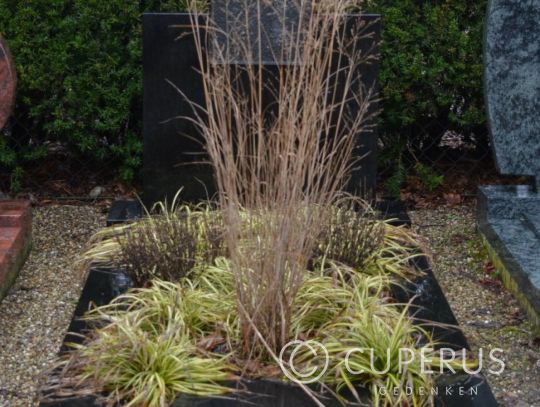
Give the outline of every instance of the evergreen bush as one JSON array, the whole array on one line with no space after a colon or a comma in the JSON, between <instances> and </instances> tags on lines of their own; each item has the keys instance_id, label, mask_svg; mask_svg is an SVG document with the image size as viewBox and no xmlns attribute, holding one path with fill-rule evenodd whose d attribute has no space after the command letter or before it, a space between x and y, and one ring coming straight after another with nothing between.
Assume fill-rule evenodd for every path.
<instances>
[{"instance_id":1,"label":"evergreen bush","mask_svg":"<svg viewBox=\"0 0 540 407\"><path fill-rule=\"evenodd\" d=\"M126 1L122 0L0 0L0 32L7 40L14 56L18 77L18 91L15 112L16 122L11 131L11 137L0 137L0 165L16 176L35 159L46 157L54 146L68 152L72 156L94 164L113 163L118 166L121 177L127 181L132 179L141 159L142 32L141 13L147 11L180 11L186 8L183 0Z\"/></svg>"}]
</instances>

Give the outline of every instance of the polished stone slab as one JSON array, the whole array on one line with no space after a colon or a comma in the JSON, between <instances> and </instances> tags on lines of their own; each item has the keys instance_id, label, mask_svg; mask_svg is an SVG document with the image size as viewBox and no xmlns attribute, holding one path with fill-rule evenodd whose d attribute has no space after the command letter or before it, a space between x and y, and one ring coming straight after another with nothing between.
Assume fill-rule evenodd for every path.
<instances>
[{"instance_id":1,"label":"polished stone slab","mask_svg":"<svg viewBox=\"0 0 540 407\"><path fill-rule=\"evenodd\" d=\"M524 222L528 229L532 231L539 240L540 240L540 214L538 213L535 214L527 213L526 212Z\"/></svg>"},{"instance_id":2,"label":"polished stone slab","mask_svg":"<svg viewBox=\"0 0 540 407\"><path fill-rule=\"evenodd\" d=\"M502 174L536 176L536 184L540 185L540 0L491 0L489 4L486 23L484 52L485 68L485 83L486 105L492 144L498 168Z\"/></svg>"},{"instance_id":3,"label":"polished stone slab","mask_svg":"<svg viewBox=\"0 0 540 407\"><path fill-rule=\"evenodd\" d=\"M480 187L478 197L478 228L489 250L492 259L505 285L515 296L534 322L540 327L540 98L540 0L489 0L484 45L486 109L492 147L498 169L504 175L527 175L533 178L532 185L504 186L490 186Z\"/></svg>"},{"instance_id":4,"label":"polished stone slab","mask_svg":"<svg viewBox=\"0 0 540 407\"><path fill-rule=\"evenodd\" d=\"M309 11L308 2L300 3L294 0L275 0L271 2L238 0L211 0L211 16L216 28L216 41L213 54L216 62L234 64L288 65L300 63L300 50L295 46L297 42L296 36L300 24L306 20Z\"/></svg>"},{"instance_id":5,"label":"polished stone slab","mask_svg":"<svg viewBox=\"0 0 540 407\"><path fill-rule=\"evenodd\" d=\"M135 200L116 200L111 206L108 213L106 225L111 226L127 222L126 219L133 220L141 218L143 216L144 212L143 208L140 202Z\"/></svg>"},{"instance_id":6,"label":"polished stone slab","mask_svg":"<svg viewBox=\"0 0 540 407\"><path fill-rule=\"evenodd\" d=\"M520 218L524 214L537 214L540 197L536 194L531 186L523 185L493 185L491 186L484 186L480 187L480 192L479 205L484 206L482 210L487 211L485 215L489 220L508 219Z\"/></svg>"},{"instance_id":7,"label":"polished stone slab","mask_svg":"<svg viewBox=\"0 0 540 407\"><path fill-rule=\"evenodd\" d=\"M198 60L191 28L191 18L189 14L166 13L143 14L143 170L143 200L149 207L156 201L165 199L172 200L179 188L183 188L182 197L186 200L199 200L214 194L212 171L209 164L205 163L206 157L196 128L190 120L194 117L193 109L188 100L196 104L202 105L204 101L200 74L196 70Z\"/></svg>"},{"instance_id":8,"label":"polished stone slab","mask_svg":"<svg viewBox=\"0 0 540 407\"><path fill-rule=\"evenodd\" d=\"M477 211L478 230L482 234L489 249L494 265L501 274L504 284L514 295L533 321L540 327L540 195L532 191L527 194L523 193L524 186L487 186L479 188Z\"/></svg>"}]
</instances>

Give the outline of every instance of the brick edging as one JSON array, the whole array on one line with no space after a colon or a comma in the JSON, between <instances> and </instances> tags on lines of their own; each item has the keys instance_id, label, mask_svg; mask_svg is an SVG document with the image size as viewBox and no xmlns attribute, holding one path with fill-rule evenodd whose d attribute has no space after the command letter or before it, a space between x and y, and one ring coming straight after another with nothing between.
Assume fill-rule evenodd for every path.
<instances>
[{"instance_id":1,"label":"brick edging","mask_svg":"<svg viewBox=\"0 0 540 407\"><path fill-rule=\"evenodd\" d=\"M6 296L9 289L13 284L30 251L31 246L32 220L31 206L29 201L23 201L8 200L4 201L0 201L0 301Z\"/></svg>"}]
</instances>

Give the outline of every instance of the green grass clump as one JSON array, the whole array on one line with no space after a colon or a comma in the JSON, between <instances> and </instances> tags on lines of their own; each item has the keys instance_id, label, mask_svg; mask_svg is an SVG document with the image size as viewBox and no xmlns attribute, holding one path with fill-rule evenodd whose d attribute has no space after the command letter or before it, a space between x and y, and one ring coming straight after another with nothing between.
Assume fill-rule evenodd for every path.
<instances>
[{"instance_id":1,"label":"green grass clump","mask_svg":"<svg viewBox=\"0 0 540 407\"><path fill-rule=\"evenodd\" d=\"M425 393L420 394L420 388L427 389L433 384L433 376L422 373L419 356L423 348L434 348L434 343L429 333L413 323L408 316L408 307L393 302L388 292L391 280L384 276L371 276L358 273L351 269L340 268L334 265L333 272L339 275L342 286L348 293L347 301L343 302L341 307L334 305L335 313L331 316L327 315L319 320L319 329L311 337L323 343L329 354L329 368L320 381L335 389L339 395L346 389L361 402L357 389L365 388L371 396L371 403L376 406L420 405L430 402ZM321 359L317 360L321 355L314 357L309 348L304 348L295 357L295 363L301 366L322 366L325 361ZM415 355L414 361L403 372L399 372L399 356L400 348L410 349ZM347 365L344 357L350 353ZM337 299L330 296L329 302ZM304 318L309 322L309 314ZM422 337L423 343L418 342Z\"/></svg>"},{"instance_id":2,"label":"green grass clump","mask_svg":"<svg viewBox=\"0 0 540 407\"><path fill-rule=\"evenodd\" d=\"M226 362L226 357L221 355L204 355L198 351L188 336L182 332L182 327L172 323L159 335L151 335L136 325L130 325L127 319L109 326L104 330L97 332L96 338L82 349L80 359L86 362L77 379L83 382L90 382L96 390L108 392L108 400L128 401L127 406L143 405L154 406L166 405L172 402L178 394L186 394L203 396L220 394L228 390L218 383L234 377Z\"/></svg>"},{"instance_id":3,"label":"green grass clump","mask_svg":"<svg viewBox=\"0 0 540 407\"><path fill-rule=\"evenodd\" d=\"M86 337L82 345L73 344L74 350L61 361L60 375L64 394L80 395L89 392L95 394L107 393L107 401L122 402L129 406L161 406L170 404L178 394L196 395L200 396L221 394L230 390L219 383L236 378L234 368L229 362L230 352L217 353L200 345L201 341L207 336L218 333L215 321L228 321L228 328L233 329L235 318L234 299L230 293L199 289L189 284L185 286L164 281L154 280L150 288L137 289L118 297L111 304L91 310L84 318L96 328Z\"/></svg>"}]
</instances>

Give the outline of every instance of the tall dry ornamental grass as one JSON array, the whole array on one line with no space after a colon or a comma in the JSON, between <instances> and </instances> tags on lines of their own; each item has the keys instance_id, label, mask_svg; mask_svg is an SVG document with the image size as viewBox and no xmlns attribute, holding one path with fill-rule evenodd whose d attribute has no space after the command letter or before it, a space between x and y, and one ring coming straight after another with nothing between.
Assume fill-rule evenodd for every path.
<instances>
[{"instance_id":1,"label":"tall dry ornamental grass","mask_svg":"<svg viewBox=\"0 0 540 407\"><path fill-rule=\"evenodd\" d=\"M209 158L214 168L219 200L224 217L226 240L232 261L241 326L243 353L246 358L274 356L290 338L291 311L292 303L303 281L308 261L315 248L315 241L328 218L329 207L341 200L352 169L358 164L354 154L360 134L368 130L368 108L374 97L373 90L363 88L359 67L375 57L360 50L359 41L370 34L369 28L358 19L346 20L347 11L356 5L357 0L292 1L228 0L241 6L243 12L223 16L234 29L222 31L214 18L202 19L194 16L192 23L204 87L205 107L194 106ZM263 27L263 18L271 8L281 27L281 46L272 49L272 57L281 64L272 68L264 64L268 49L263 49L270 35Z\"/></svg>"}]
</instances>

